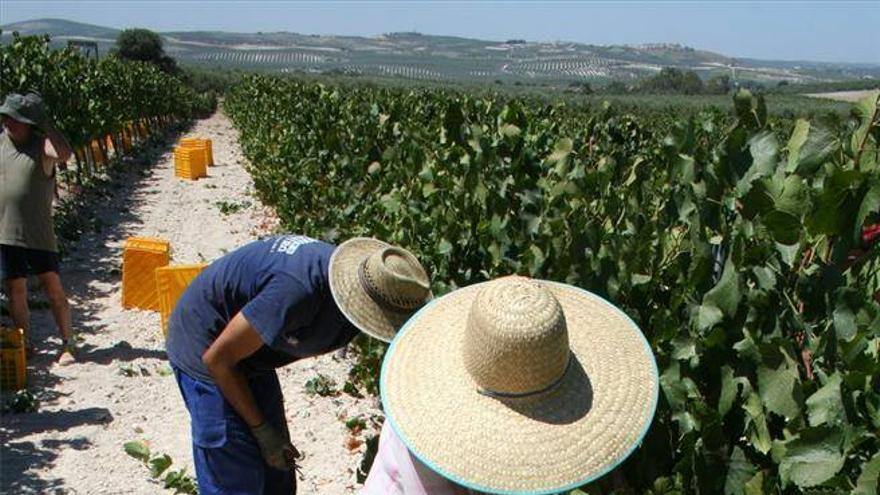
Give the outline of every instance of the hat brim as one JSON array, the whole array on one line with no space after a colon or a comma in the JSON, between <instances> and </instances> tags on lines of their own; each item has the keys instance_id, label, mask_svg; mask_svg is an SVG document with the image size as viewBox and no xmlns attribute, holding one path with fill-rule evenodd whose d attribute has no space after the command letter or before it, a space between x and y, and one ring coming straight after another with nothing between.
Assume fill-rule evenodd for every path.
<instances>
[{"instance_id":1,"label":"hat brim","mask_svg":"<svg viewBox=\"0 0 880 495\"><path fill-rule=\"evenodd\" d=\"M0 105L0 115L4 115L9 117L19 122L31 125L33 126L37 126L36 122L23 116L20 112L5 105Z\"/></svg>"},{"instance_id":2,"label":"hat brim","mask_svg":"<svg viewBox=\"0 0 880 495\"><path fill-rule=\"evenodd\" d=\"M361 263L376 251L391 246L385 242L370 238L353 238L344 242L335 249L329 264L329 281L331 293L337 305L345 317L361 331L384 342L390 342L401 327L413 313L399 313L383 308L370 297L363 288L359 279L358 270Z\"/></svg>"},{"instance_id":3,"label":"hat brim","mask_svg":"<svg viewBox=\"0 0 880 495\"><path fill-rule=\"evenodd\" d=\"M473 285L446 295L420 310L397 335L383 362L380 385L382 403L392 427L414 455L433 470L462 486L492 494L552 494L574 489L609 472L629 456L645 435L655 413L659 389L659 376L653 355L641 331L624 313L600 297L576 287L541 281L561 303L567 324L572 362L561 382L551 391L527 398L499 399L482 395L464 367L462 347L470 306L482 286L491 282Z\"/></svg>"}]
</instances>

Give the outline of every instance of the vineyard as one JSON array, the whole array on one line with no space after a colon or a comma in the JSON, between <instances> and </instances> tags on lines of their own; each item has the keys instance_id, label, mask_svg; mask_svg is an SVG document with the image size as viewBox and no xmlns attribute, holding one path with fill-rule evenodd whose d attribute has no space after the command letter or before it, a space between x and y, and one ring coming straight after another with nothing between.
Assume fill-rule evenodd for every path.
<instances>
[{"instance_id":1,"label":"vineyard","mask_svg":"<svg viewBox=\"0 0 880 495\"><path fill-rule=\"evenodd\" d=\"M179 80L162 72L153 65L121 60L112 56L96 61L83 57L76 50L50 50L48 37L14 37L10 43L0 46L0 95L16 92L38 91L42 96L56 125L77 150L75 176L78 181L93 173L96 166L107 162L109 147L121 154L130 151L133 141L141 140L158 129L180 120L211 113L217 104L213 96L197 94Z\"/></svg>"},{"instance_id":2,"label":"vineyard","mask_svg":"<svg viewBox=\"0 0 880 495\"><path fill-rule=\"evenodd\" d=\"M880 120L877 93L853 107L851 115L792 121L768 116L764 98L741 91L734 98L731 112L707 111L682 120L672 112L622 113L609 108L583 107L429 89L346 88L254 75L230 90L224 107L238 128L260 198L275 208L288 230L337 241L357 235L374 236L412 248L429 267L438 293L514 272L571 283L600 294L624 308L646 333L660 364L662 396L658 414L644 444L623 466L620 481L638 493L875 493L880 469L880 227ZM369 381L369 369L360 368L358 377ZM366 361L377 363L375 346Z\"/></svg>"},{"instance_id":3,"label":"vineyard","mask_svg":"<svg viewBox=\"0 0 880 495\"><path fill-rule=\"evenodd\" d=\"M120 309L119 240L141 234L173 237L175 263L210 262L237 246L280 229L338 243L352 236L373 236L412 249L430 271L435 295L511 273L571 283L600 295L620 306L644 331L659 364L661 394L656 417L642 445L615 473L570 494L877 494L880 467L880 91L850 107L787 97L810 108L800 113L743 90L726 99L723 108L678 95L614 101L447 89L435 82L445 76L429 63L351 64L344 71L435 81L422 87L329 82L251 74L240 79L227 93L220 113L212 93L200 93L152 65L109 57L91 61L72 50L50 50L48 37L16 37L0 47L0 93L39 91L58 126L77 151L63 179L87 184L116 155L151 154L113 180L95 181L88 197L64 214L83 217L89 232L64 262L85 355L78 367L49 371L51 358L43 351L33 360L26 407L0 425L4 476L15 470L10 492L47 493L59 488L109 494L123 486L132 493L155 493L161 477L167 488L193 494L197 489L187 470L190 452L189 420L166 357L157 314ZM323 356L279 370L295 441L307 454L300 480L319 493L354 493L368 470L382 418L375 398L385 345L361 335L346 352ZM172 157L160 135L154 149L135 146L167 129L210 115L197 124L200 136L214 138L218 163L196 182L174 179ZM229 50L207 54L200 61L299 66L326 62L334 56L264 50ZM572 77L600 77L599 59L559 57L509 67L523 78L559 72ZM52 338L48 314L42 313L36 341Z\"/></svg>"}]
</instances>

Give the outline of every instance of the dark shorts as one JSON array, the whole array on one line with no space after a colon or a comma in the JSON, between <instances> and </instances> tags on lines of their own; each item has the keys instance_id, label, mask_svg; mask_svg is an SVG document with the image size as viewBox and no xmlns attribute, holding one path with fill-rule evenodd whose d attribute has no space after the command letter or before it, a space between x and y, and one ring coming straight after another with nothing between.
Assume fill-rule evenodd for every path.
<instances>
[{"instance_id":1,"label":"dark shorts","mask_svg":"<svg viewBox=\"0 0 880 495\"><path fill-rule=\"evenodd\" d=\"M259 447L248 426L232 407L215 384L198 380L173 366L179 388L191 417L191 427L193 454L196 474L200 495L292 495L296 493L296 481L293 473L272 468L262 458ZM272 372L249 379L249 387L267 422L286 432L287 428L281 389L276 373Z\"/></svg>"},{"instance_id":2,"label":"dark shorts","mask_svg":"<svg viewBox=\"0 0 880 495\"><path fill-rule=\"evenodd\" d=\"M29 275L37 275L49 272L58 272L59 268L59 257L57 252L33 249L18 246L6 245L0 244L0 279L4 280L27 277Z\"/></svg>"}]
</instances>

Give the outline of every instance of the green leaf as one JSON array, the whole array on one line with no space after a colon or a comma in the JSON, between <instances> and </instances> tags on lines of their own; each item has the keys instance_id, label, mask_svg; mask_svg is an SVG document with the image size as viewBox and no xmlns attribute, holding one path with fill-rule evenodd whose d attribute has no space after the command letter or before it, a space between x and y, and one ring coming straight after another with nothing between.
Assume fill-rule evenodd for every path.
<instances>
[{"instance_id":1,"label":"green leaf","mask_svg":"<svg viewBox=\"0 0 880 495\"><path fill-rule=\"evenodd\" d=\"M830 376L825 384L808 398L805 403L808 411L809 424L812 426L819 426L825 424L835 425L842 422L846 419L841 393L841 387L842 379L840 373L836 372Z\"/></svg>"},{"instance_id":2,"label":"green leaf","mask_svg":"<svg viewBox=\"0 0 880 495\"><path fill-rule=\"evenodd\" d=\"M805 119L798 119L795 123L794 129L787 145L788 154L788 164L786 168L786 172L794 172L797 168L801 149L807 138L810 128L810 122Z\"/></svg>"},{"instance_id":3,"label":"green leaf","mask_svg":"<svg viewBox=\"0 0 880 495\"><path fill-rule=\"evenodd\" d=\"M681 184L689 184L695 181L695 162L694 158L683 154L679 154L673 166L673 174Z\"/></svg>"},{"instance_id":4,"label":"green leaf","mask_svg":"<svg viewBox=\"0 0 880 495\"><path fill-rule=\"evenodd\" d=\"M716 285L703 296L703 306L715 307L726 317L731 318L735 315L742 296L740 288L740 277L732 260L732 256L727 258L721 277Z\"/></svg>"},{"instance_id":5,"label":"green leaf","mask_svg":"<svg viewBox=\"0 0 880 495\"><path fill-rule=\"evenodd\" d=\"M785 358L778 368L759 367L757 372L758 378L758 391L762 401L767 410L775 413L789 420L796 418L800 415L800 406L796 389L799 379L797 368L786 354Z\"/></svg>"},{"instance_id":6,"label":"green leaf","mask_svg":"<svg viewBox=\"0 0 880 495\"><path fill-rule=\"evenodd\" d=\"M150 450L148 446L144 442L140 441L132 441L124 444L124 449L127 454L146 463L149 461L150 455Z\"/></svg>"},{"instance_id":7,"label":"green leaf","mask_svg":"<svg viewBox=\"0 0 880 495\"><path fill-rule=\"evenodd\" d=\"M809 129L807 137L805 141L799 149L796 165L796 172L803 176L808 176L812 174L823 164L828 161L839 147L839 142L830 129L825 126L812 124Z\"/></svg>"},{"instance_id":8,"label":"green leaf","mask_svg":"<svg viewBox=\"0 0 880 495\"><path fill-rule=\"evenodd\" d=\"M744 495L765 495L764 484L764 476L763 471L759 471L745 484L743 492Z\"/></svg>"},{"instance_id":9,"label":"green leaf","mask_svg":"<svg viewBox=\"0 0 880 495\"><path fill-rule=\"evenodd\" d=\"M875 124L875 117L878 111L878 104L880 104L880 91L872 91L865 97L857 102L854 108L854 112L858 116L860 123L859 127L853 133L851 139L851 147L854 153L858 155L860 148L862 151L861 159L863 164L866 153L870 157L872 150L877 150L877 145L876 141L871 145L866 137L871 132L872 128ZM862 167L863 170L870 171L872 167Z\"/></svg>"},{"instance_id":10,"label":"green leaf","mask_svg":"<svg viewBox=\"0 0 880 495\"><path fill-rule=\"evenodd\" d=\"M696 356L696 343L694 339L688 336L682 336L673 340L672 343L673 348L672 355L673 359L684 361L692 358Z\"/></svg>"},{"instance_id":11,"label":"green leaf","mask_svg":"<svg viewBox=\"0 0 880 495\"><path fill-rule=\"evenodd\" d=\"M772 175L777 166L778 160L778 142L775 136L772 132L766 131L755 135L749 141L749 148L753 159L752 164L737 184L736 189L736 193L737 197L743 197L748 193L752 186L752 182L756 179Z\"/></svg>"},{"instance_id":12,"label":"green leaf","mask_svg":"<svg viewBox=\"0 0 880 495\"><path fill-rule=\"evenodd\" d=\"M800 220L809 204L808 192L802 179L796 175L783 176L780 172L775 175L759 180L745 199L747 209L761 214L763 222L777 242L788 245L796 243L802 229Z\"/></svg>"},{"instance_id":13,"label":"green leaf","mask_svg":"<svg viewBox=\"0 0 880 495\"><path fill-rule=\"evenodd\" d=\"M151 475L155 478L160 477L172 464L172 460L169 455L165 454L161 456L151 459L149 462L151 469Z\"/></svg>"},{"instance_id":14,"label":"green leaf","mask_svg":"<svg viewBox=\"0 0 880 495\"><path fill-rule=\"evenodd\" d=\"M875 453L870 460L862 464L861 473L857 479L856 486L851 493L851 495L877 495L879 489L878 482L880 482L880 453Z\"/></svg>"},{"instance_id":15,"label":"green leaf","mask_svg":"<svg viewBox=\"0 0 880 495\"><path fill-rule=\"evenodd\" d=\"M517 137L521 134L521 130L518 126L511 124L503 124L499 129L500 133L507 138L513 138Z\"/></svg>"},{"instance_id":16,"label":"green leaf","mask_svg":"<svg viewBox=\"0 0 880 495\"><path fill-rule=\"evenodd\" d=\"M569 157L573 149L573 141L568 138L562 138L557 141L553 151L547 160L549 164L555 164L556 168L556 173L560 176L564 176L568 171Z\"/></svg>"},{"instance_id":17,"label":"green leaf","mask_svg":"<svg viewBox=\"0 0 880 495\"><path fill-rule=\"evenodd\" d=\"M766 416L759 396L753 393L747 397L743 405L743 409L746 413L748 420L746 425L747 437L751 445L759 452L765 454L771 450L772 443L769 431L766 422Z\"/></svg>"},{"instance_id":18,"label":"green leaf","mask_svg":"<svg viewBox=\"0 0 880 495\"><path fill-rule=\"evenodd\" d=\"M740 495L744 492L746 484L752 479L757 471L756 467L746 458L744 453L740 447L735 446L728 462L728 469L724 487L724 495Z\"/></svg>"},{"instance_id":19,"label":"green leaf","mask_svg":"<svg viewBox=\"0 0 880 495\"><path fill-rule=\"evenodd\" d=\"M807 218L807 226L810 232L815 235L822 234L828 235L849 234L848 227L853 225L861 203L856 197L856 191L860 184L861 174L855 170L846 170L838 168L834 170L826 180L823 188L816 198L816 204L812 215Z\"/></svg>"},{"instance_id":20,"label":"green leaf","mask_svg":"<svg viewBox=\"0 0 880 495\"><path fill-rule=\"evenodd\" d=\"M784 485L793 483L802 489L818 485L832 478L844 465L845 457L841 451L843 436L840 430L823 427L803 429L798 438L785 442L785 455L779 465L779 474Z\"/></svg>"},{"instance_id":21,"label":"green leaf","mask_svg":"<svg viewBox=\"0 0 880 495\"><path fill-rule=\"evenodd\" d=\"M661 375L660 380L661 388L674 413L671 418L678 423L681 432L686 433L694 430L697 426L696 420L687 410L687 405L690 400L694 400L701 399L699 391L695 383L690 378L681 376L680 369L678 361L675 361L667 367Z\"/></svg>"},{"instance_id":22,"label":"green leaf","mask_svg":"<svg viewBox=\"0 0 880 495\"><path fill-rule=\"evenodd\" d=\"M799 217L783 211L775 210L768 213L762 217L763 222L770 232L776 242L785 245L793 245L797 243L800 238L800 232L802 228L802 223Z\"/></svg>"},{"instance_id":23,"label":"green leaf","mask_svg":"<svg viewBox=\"0 0 880 495\"><path fill-rule=\"evenodd\" d=\"M734 378L734 374L732 368L725 364L721 369L721 392L719 397L718 410L719 416L724 417L731 408L738 392L738 386Z\"/></svg>"},{"instance_id":24,"label":"green leaf","mask_svg":"<svg viewBox=\"0 0 880 495\"><path fill-rule=\"evenodd\" d=\"M722 321L724 314L716 305L703 304L698 308L697 323L698 330L704 331L711 328Z\"/></svg>"},{"instance_id":25,"label":"green leaf","mask_svg":"<svg viewBox=\"0 0 880 495\"><path fill-rule=\"evenodd\" d=\"M858 329L856 318L857 307L854 308L854 304L859 304L860 294L856 291L852 289L841 289L836 293L837 301L832 316L835 332L838 339L849 342L856 336Z\"/></svg>"},{"instance_id":26,"label":"green leaf","mask_svg":"<svg viewBox=\"0 0 880 495\"><path fill-rule=\"evenodd\" d=\"M808 204L807 191L800 176L794 175L782 176L777 173L769 183L768 189L772 201L776 210L788 213L795 216L801 216Z\"/></svg>"},{"instance_id":27,"label":"green leaf","mask_svg":"<svg viewBox=\"0 0 880 495\"><path fill-rule=\"evenodd\" d=\"M443 238L440 242L437 249L437 253L441 255L447 255L452 251L453 247L451 243L447 239Z\"/></svg>"}]
</instances>

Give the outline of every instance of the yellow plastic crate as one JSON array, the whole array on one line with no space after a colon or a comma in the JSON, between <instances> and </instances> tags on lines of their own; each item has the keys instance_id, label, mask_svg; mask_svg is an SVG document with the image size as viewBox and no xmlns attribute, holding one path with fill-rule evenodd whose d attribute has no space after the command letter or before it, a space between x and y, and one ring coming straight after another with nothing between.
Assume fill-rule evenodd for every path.
<instances>
[{"instance_id":1,"label":"yellow plastic crate","mask_svg":"<svg viewBox=\"0 0 880 495\"><path fill-rule=\"evenodd\" d=\"M159 301L156 284L155 272L156 268L169 265L170 256L170 243L165 240L153 238L133 237L126 241L123 254L122 285L122 305L126 308L135 308L159 311Z\"/></svg>"},{"instance_id":2,"label":"yellow plastic crate","mask_svg":"<svg viewBox=\"0 0 880 495\"><path fill-rule=\"evenodd\" d=\"M163 334L167 335L167 327L168 319L174 308L178 299L180 298L186 288L208 264L206 263L198 263L200 264L173 265L157 268L155 271L157 290L159 301L161 321Z\"/></svg>"},{"instance_id":3,"label":"yellow plastic crate","mask_svg":"<svg viewBox=\"0 0 880 495\"><path fill-rule=\"evenodd\" d=\"M204 148L199 148L177 147L174 152L175 164L175 176L186 179L193 180L207 176L206 169L206 152Z\"/></svg>"},{"instance_id":4,"label":"yellow plastic crate","mask_svg":"<svg viewBox=\"0 0 880 495\"><path fill-rule=\"evenodd\" d=\"M181 138L179 142L179 147L186 147L199 148L203 147L206 151L206 164L209 166L214 166L215 164L213 159L212 140L208 139L191 137L189 138Z\"/></svg>"},{"instance_id":5,"label":"yellow plastic crate","mask_svg":"<svg viewBox=\"0 0 880 495\"><path fill-rule=\"evenodd\" d=\"M0 390L7 391L19 390L26 386L26 377L27 373L26 364L26 357L24 339L24 333L22 329L17 329L0 327Z\"/></svg>"}]
</instances>

